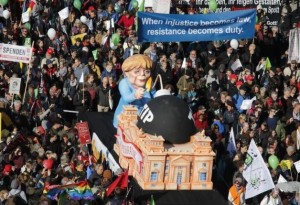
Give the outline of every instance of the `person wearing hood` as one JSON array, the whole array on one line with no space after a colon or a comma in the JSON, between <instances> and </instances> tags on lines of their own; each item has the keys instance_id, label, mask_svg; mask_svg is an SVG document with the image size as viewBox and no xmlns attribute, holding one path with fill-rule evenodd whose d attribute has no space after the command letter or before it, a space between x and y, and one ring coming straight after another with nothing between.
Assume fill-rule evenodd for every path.
<instances>
[{"instance_id":1,"label":"person wearing hood","mask_svg":"<svg viewBox=\"0 0 300 205\"><path fill-rule=\"evenodd\" d=\"M11 190L9 192L8 197L12 197L17 198L18 205L27 204L27 198L25 193L22 189L21 191L21 187L20 183L17 178L16 178L12 180L11 185Z\"/></svg>"}]
</instances>

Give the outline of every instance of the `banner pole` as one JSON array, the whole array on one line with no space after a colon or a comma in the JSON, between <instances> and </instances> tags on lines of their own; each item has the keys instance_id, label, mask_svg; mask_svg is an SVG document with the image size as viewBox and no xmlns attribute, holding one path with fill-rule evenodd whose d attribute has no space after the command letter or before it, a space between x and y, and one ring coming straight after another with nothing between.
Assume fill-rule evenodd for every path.
<instances>
[{"instance_id":1,"label":"banner pole","mask_svg":"<svg viewBox=\"0 0 300 205\"><path fill-rule=\"evenodd\" d=\"M24 104L25 100L25 98L27 91L28 84L29 80L29 76L31 67L30 65L31 65L32 52L34 44L34 42L33 40L30 52L30 56L28 66L27 75L25 87L23 98L22 104Z\"/></svg>"}]
</instances>

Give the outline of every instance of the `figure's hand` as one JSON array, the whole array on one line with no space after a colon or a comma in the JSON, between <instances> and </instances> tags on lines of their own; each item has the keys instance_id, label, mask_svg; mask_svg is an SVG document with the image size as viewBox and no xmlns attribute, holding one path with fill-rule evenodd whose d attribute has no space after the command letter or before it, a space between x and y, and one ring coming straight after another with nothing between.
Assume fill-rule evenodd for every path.
<instances>
[{"instance_id":1,"label":"figure's hand","mask_svg":"<svg viewBox=\"0 0 300 205\"><path fill-rule=\"evenodd\" d=\"M145 91L145 89L143 88L138 88L135 93L135 97L136 99L140 99L143 98Z\"/></svg>"}]
</instances>

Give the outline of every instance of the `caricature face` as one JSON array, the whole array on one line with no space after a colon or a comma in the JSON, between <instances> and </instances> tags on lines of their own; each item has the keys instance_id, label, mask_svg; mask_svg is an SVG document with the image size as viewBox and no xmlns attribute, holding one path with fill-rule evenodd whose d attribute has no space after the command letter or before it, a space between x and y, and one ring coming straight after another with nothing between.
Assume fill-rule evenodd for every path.
<instances>
[{"instance_id":1,"label":"caricature face","mask_svg":"<svg viewBox=\"0 0 300 205\"><path fill-rule=\"evenodd\" d=\"M150 70L149 70L142 68L136 68L129 71L125 72L125 74L127 77L129 81L133 86L135 88L143 88L145 85L147 81L150 76Z\"/></svg>"}]
</instances>

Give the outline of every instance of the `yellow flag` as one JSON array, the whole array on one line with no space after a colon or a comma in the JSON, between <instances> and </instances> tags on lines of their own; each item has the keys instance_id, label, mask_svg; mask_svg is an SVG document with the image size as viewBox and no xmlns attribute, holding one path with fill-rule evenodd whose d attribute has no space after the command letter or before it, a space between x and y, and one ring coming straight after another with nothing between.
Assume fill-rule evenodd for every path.
<instances>
[{"instance_id":1,"label":"yellow flag","mask_svg":"<svg viewBox=\"0 0 300 205\"><path fill-rule=\"evenodd\" d=\"M78 34L74 36L71 36L71 41L73 46L76 42L76 39L79 38L80 38L82 41L83 37L87 34L85 33L81 34Z\"/></svg>"},{"instance_id":2,"label":"yellow flag","mask_svg":"<svg viewBox=\"0 0 300 205\"><path fill-rule=\"evenodd\" d=\"M292 164L293 163L289 160L282 160L280 163L280 167L283 169L289 169L290 171Z\"/></svg>"},{"instance_id":3,"label":"yellow flag","mask_svg":"<svg viewBox=\"0 0 300 205\"><path fill-rule=\"evenodd\" d=\"M268 57L267 56L266 61L265 68L268 70L270 70L272 66L270 61Z\"/></svg>"}]
</instances>

